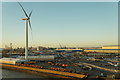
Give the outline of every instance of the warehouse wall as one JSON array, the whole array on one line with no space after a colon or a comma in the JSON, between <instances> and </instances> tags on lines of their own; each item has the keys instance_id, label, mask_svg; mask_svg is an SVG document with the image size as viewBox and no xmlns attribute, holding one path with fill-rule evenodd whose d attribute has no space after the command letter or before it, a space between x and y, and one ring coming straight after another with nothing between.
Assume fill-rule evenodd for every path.
<instances>
[{"instance_id":1,"label":"warehouse wall","mask_svg":"<svg viewBox=\"0 0 120 80\"><path fill-rule=\"evenodd\" d=\"M102 49L120 49L120 46L103 46Z\"/></svg>"}]
</instances>

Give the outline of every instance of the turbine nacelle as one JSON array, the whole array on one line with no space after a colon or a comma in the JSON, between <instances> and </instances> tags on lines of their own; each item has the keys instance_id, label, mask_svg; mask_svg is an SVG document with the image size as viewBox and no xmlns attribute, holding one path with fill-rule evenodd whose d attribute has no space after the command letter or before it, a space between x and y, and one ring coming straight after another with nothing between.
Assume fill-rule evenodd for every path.
<instances>
[{"instance_id":1,"label":"turbine nacelle","mask_svg":"<svg viewBox=\"0 0 120 80\"><path fill-rule=\"evenodd\" d=\"M29 20L29 18L22 18L22 20Z\"/></svg>"}]
</instances>

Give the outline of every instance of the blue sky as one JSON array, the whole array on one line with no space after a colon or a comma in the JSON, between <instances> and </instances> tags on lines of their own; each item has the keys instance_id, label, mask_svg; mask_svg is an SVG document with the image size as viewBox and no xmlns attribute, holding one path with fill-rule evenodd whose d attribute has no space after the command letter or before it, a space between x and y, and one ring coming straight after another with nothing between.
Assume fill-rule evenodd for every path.
<instances>
[{"instance_id":1,"label":"blue sky","mask_svg":"<svg viewBox=\"0 0 120 80\"><path fill-rule=\"evenodd\" d=\"M60 43L62 46L79 47L91 47L107 45L116 45L118 42L118 13L117 2L20 2L28 13L33 9L33 13L31 17L32 27L33 38L32 40L30 28L29 31L29 46L45 46L58 47ZM24 47L25 31L25 21L24 21L20 19L25 17L23 12L20 6L15 2L3 2L2 4L2 8L3 36L2 40L3 42L3 46L11 44L12 42L14 47Z\"/></svg>"}]
</instances>

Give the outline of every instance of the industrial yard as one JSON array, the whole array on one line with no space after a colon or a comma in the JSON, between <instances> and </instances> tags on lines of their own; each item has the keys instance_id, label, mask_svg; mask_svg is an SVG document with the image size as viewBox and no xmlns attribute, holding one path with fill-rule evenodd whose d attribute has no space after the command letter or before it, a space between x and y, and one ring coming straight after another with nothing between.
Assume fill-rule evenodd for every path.
<instances>
[{"instance_id":1,"label":"industrial yard","mask_svg":"<svg viewBox=\"0 0 120 80\"><path fill-rule=\"evenodd\" d=\"M89 52L85 52L81 49L64 49L64 52L63 49L59 50L57 49L51 50L47 49L49 50L35 51L34 51L28 55L28 60L25 60L25 59L23 55L21 56L18 54L5 54L9 56L10 57L2 58L1 57L0 62L4 64L8 64L23 67L21 66L28 67L39 69L43 69L47 70L58 71L58 73L59 75L59 72L63 72L72 73L80 75L84 75L86 79L87 78L116 78L116 79L120 78L119 76L120 72L120 68L119 70L120 65L119 58L120 60L118 53L103 53ZM108 54L110 55L105 55ZM93 73L96 72L98 73ZM95 55L92 55L93 54Z\"/></svg>"}]
</instances>

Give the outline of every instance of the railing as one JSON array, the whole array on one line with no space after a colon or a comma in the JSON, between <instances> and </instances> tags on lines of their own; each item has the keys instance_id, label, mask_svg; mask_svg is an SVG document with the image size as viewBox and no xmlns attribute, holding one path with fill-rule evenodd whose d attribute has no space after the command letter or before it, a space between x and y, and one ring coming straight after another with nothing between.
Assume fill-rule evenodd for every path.
<instances>
[{"instance_id":1,"label":"railing","mask_svg":"<svg viewBox=\"0 0 120 80\"><path fill-rule=\"evenodd\" d=\"M20 69L25 70L23 71L29 70L27 71L41 72L52 74L56 74L54 75L58 74L57 75L69 77L74 78L85 78L88 76L84 74L79 74L67 72L64 71L67 71L67 69L55 68L50 68L46 69L45 67L45 69L41 66L34 65L22 64L11 65L7 64L3 64L1 65L5 68L7 68L11 69L9 68L17 70ZM41 68L43 69L40 69ZM59 71L56 71L57 70ZM68 70L68 71L69 71L70 70Z\"/></svg>"}]
</instances>

